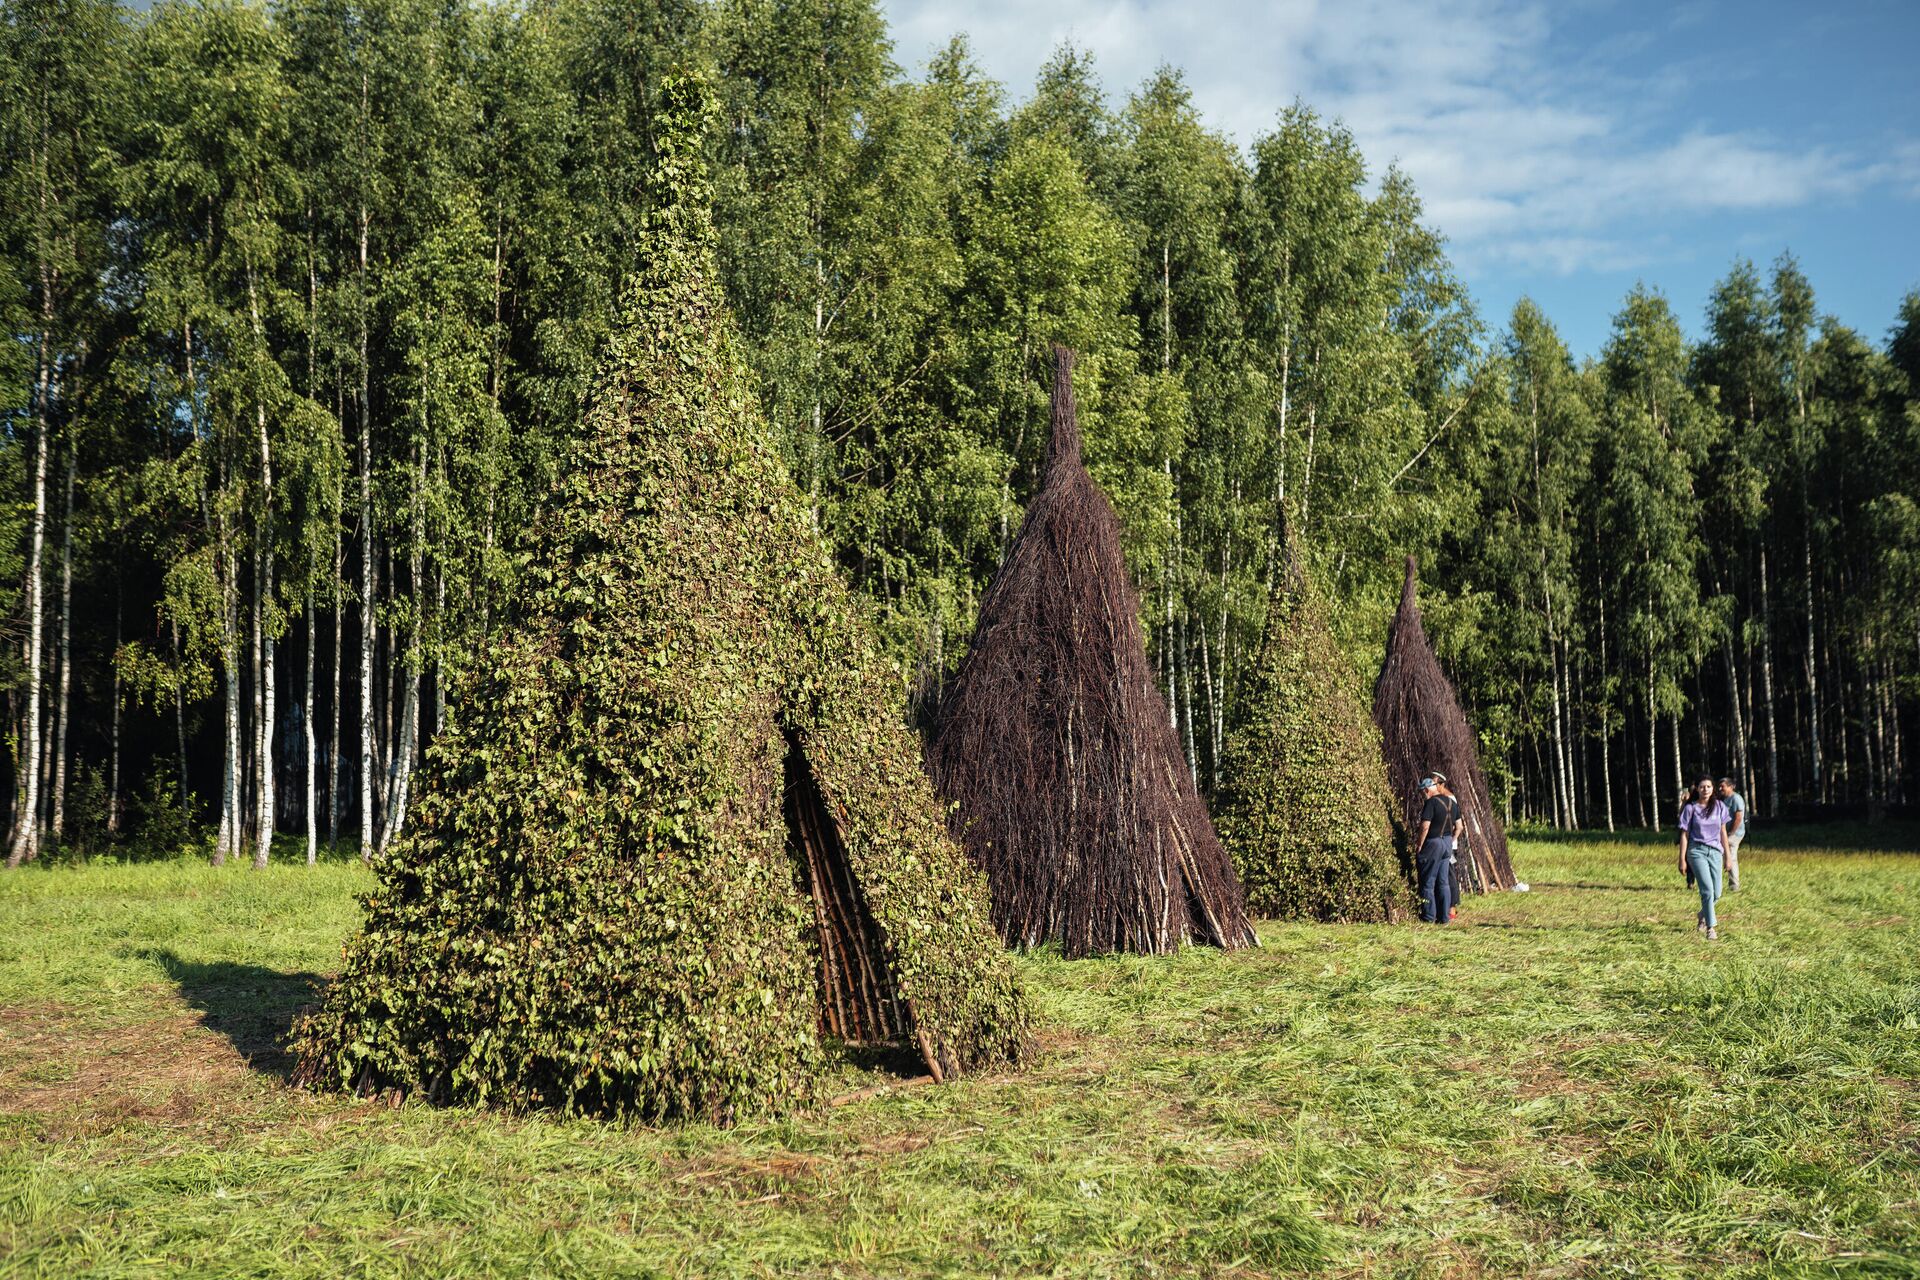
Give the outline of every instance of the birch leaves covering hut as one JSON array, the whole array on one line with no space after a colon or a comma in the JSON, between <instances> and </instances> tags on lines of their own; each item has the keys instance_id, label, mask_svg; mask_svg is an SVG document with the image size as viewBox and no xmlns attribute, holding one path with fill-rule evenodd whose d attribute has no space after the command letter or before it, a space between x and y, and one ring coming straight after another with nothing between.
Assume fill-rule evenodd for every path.
<instances>
[{"instance_id":1,"label":"birch leaves covering hut","mask_svg":"<svg viewBox=\"0 0 1920 1280\"><path fill-rule=\"evenodd\" d=\"M1408 918L1413 900L1397 847L1378 735L1349 662L1340 652L1327 622L1325 603L1308 575L1289 527L1282 537L1284 564L1270 597L1265 632L1241 706L1240 724L1229 737L1215 806L1220 836L1230 850L1254 915L1333 922L1381 922Z\"/></svg>"},{"instance_id":2,"label":"birch leaves covering hut","mask_svg":"<svg viewBox=\"0 0 1920 1280\"><path fill-rule=\"evenodd\" d=\"M300 1077L317 1087L405 1093L442 1101L725 1122L814 1100L832 1039L898 1044L937 1077L1022 1055L1029 1016L989 922L985 886L949 836L867 623L806 520L800 496L769 442L714 275L705 175L696 154L701 93L682 82L669 92L679 118L661 146L657 213L573 461L524 541L528 562L516 609L468 668L452 720L432 753L414 827L381 862L364 932L348 946L345 970L299 1033Z\"/></svg>"},{"instance_id":3,"label":"birch leaves covering hut","mask_svg":"<svg viewBox=\"0 0 1920 1280\"><path fill-rule=\"evenodd\" d=\"M1255 943L1239 884L1198 794L1146 660L1137 596L1127 578L1116 516L1083 464L1071 381L1073 354L1056 347L1051 439L1045 476L1016 539L982 600L977 630L942 708L928 763L938 788L954 803L954 832L989 878L994 923L1011 944L1029 947L1057 940L1069 957L1112 951L1167 952L1190 940L1231 948Z\"/></svg>"}]
</instances>

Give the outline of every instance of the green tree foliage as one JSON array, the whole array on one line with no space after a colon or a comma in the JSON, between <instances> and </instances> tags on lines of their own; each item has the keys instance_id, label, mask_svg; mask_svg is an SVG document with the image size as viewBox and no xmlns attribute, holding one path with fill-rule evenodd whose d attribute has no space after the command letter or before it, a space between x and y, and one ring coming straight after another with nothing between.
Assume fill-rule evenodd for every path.
<instances>
[{"instance_id":1,"label":"green tree foliage","mask_svg":"<svg viewBox=\"0 0 1920 1280\"><path fill-rule=\"evenodd\" d=\"M1474 408L1475 447L1460 467L1465 487L1479 499L1471 543L1453 554L1470 559L1450 603L1455 636L1450 656L1485 682L1508 689L1507 696L1478 707L1475 722L1496 784L1514 782L1499 775L1518 744L1543 743L1551 754L1551 801L1555 817L1571 820L1569 749L1578 727L1571 689L1571 667L1591 642L1576 607L1591 594L1580 532L1598 425L1589 389L1548 319L1530 300L1517 303L1503 338L1481 376L1484 388Z\"/></svg>"},{"instance_id":2,"label":"green tree foliage","mask_svg":"<svg viewBox=\"0 0 1920 1280\"><path fill-rule=\"evenodd\" d=\"M821 1024L851 961L826 935L836 903L809 874L811 854L852 879L836 908L852 916L851 942L870 951L888 1016L937 1075L1021 1054L1027 1015L986 917L985 887L950 840L856 603L807 527L803 501L771 446L717 282L702 163L664 129L654 224L570 467L520 546L528 564L507 621L461 687L452 721L437 743L416 829L384 860L365 935L350 947L346 972L302 1034L303 1073L321 1087L415 1091L434 1099L723 1121L813 1101L822 1068ZM808 849L789 811L813 787L832 847Z\"/></svg>"},{"instance_id":3,"label":"green tree foliage","mask_svg":"<svg viewBox=\"0 0 1920 1280\"><path fill-rule=\"evenodd\" d=\"M15 774L8 866L37 855L43 826L59 837L71 678L74 485L82 443L93 433L114 334L108 284L112 214L111 173L126 46L116 7L101 0L31 0L0 11L0 65L10 77L1 96L0 241L7 265L0 275L0 312L10 322L7 367L16 380L0 398L8 414L7 459L0 473L18 481L0 523L8 538L5 568L17 568L21 589L3 600L18 621L19 650L1 666L12 706L9 760Z\"/></svg>"},{"instance_id":4,"label":"green tree foliage","mask_svg":"<svg viewBox=\"0 0 1920 1280\"><path fill-rule=\"evenodd\" d=\"M1602 552L1600 566L1618 595L1627 669L1640 676L1650 745L1644 767L1654 771L1657 749L1652 741L1662 720L1675 724L1686 706L1682 680L1707 653L1715 637L1714 602L1702 574L1701 505L1693 477L1703 472L1716 446L1716 426L1685 379L1688 352L1678 323L1664 297L1636 288L1618 318L1603 357L1606 420L1593 467L1603 526L1617 531ZM1665 821L1682 786L1683 762L1674 758L1670 775L1649 774L1648 787L1654 822Z\"/></svg>"},{"instance_id":5,"label":"green tree foliage","mask_svg":"<svg viewBox=\"0 0 1920 1280\"><path fill-rule=\"evenodd\" d=\"M1510 818L1560 823L1661 822L1678 771L1735 771L1764 813L1796 803L1911 801L1920 640L1914 556L1920 303L1909 298L1882 344L1831 323L1797 263L1732 264L1695 340L1650 288L1624 299L1608 349L1581 363L1530 306L1484 334L1411 181L1302 102L1242 148L1208 125L1173 67L1132 86L1105 86L1084 50L1056 50L1032 85L995 85L958 38L909 76L872 0L555 0L499 5L419 0L0 0L0 405L0 608L14 619L0 667L8 694L16 849L26 857L82 772L106 776L110 808L163 771L222 849L240 851L307 818L371 853L406 830L413 775L451 711L459 669L490 644L520 589L513 546L572 463L572 442L643 247L663 79L677 65L708 67L720 106L709 132L722 279L773 436L829 554L874 609L877 641L917 715L944 689L1041 473L1049 343L1078 346L1085 458L1118 515L1154 671L1198 785L1222 789L1226 731L1241 721L1291 525L1348 664L1372 668L1404 553L1427 556L1425 616Z\"/></svg>"}]
</instances>

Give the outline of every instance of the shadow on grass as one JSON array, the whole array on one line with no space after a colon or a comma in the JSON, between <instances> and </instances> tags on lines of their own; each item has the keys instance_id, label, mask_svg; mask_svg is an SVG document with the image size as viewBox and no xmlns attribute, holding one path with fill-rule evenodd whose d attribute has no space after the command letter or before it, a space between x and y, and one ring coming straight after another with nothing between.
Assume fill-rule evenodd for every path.
<instances>
[{"instance_id":1,"label":"shadow on grass","mask_svg":"<svg viewBox=\"0 0 1920 1280\"><path fill-rule=\"evenodd\" d=\"M219 961L207 963L185 960L170 950L146 950L139 953L159 964L178 987L183 998L200 1013L203 1025L225 1037L251 1068L286 1081L295 1065L287 1044L292 1023L301 1011L317 1002L325 978L312 972L284 972L256 965Z\"/></svg>"}]
</instances>

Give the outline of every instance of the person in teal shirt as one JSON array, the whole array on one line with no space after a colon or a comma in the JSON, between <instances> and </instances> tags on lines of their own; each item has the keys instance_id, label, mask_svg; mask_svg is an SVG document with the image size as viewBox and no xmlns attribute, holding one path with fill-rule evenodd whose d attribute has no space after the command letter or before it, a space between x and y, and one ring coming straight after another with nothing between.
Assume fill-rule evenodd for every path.
<instances>
[{"instance_id":1,"label":"person in teal shirt","mask_svg":"<svg viewBox=\"0 0 1920 1280\"><path fill-rule=\"evenodd\" d=\"M1747 832L1747 805L1731 778L1723 777L1718 780L1717 794L1728 810L1730 819L1726 832L1727 865L1730 891L1739 891L1741 883L1739 850Z\"/></svg>"},{"instance_id":2,"label":"person in teal shirt","mask_svg":"<svg viewBox=\"0 0 1920 1280\"><path fill-rule=\"evenodd\" d=\"M1716 904L1721 896L1723 871L1729 860L1726 842L1726 828L1729 816L1727 807L1716 797L1714 779L1702 776L1695 784L1692 798L1680 811L1679 869L1691 872L1699 892L1701 906L1697 920L1709 940L1718 940Z\"/></svg>"}]
</instances>

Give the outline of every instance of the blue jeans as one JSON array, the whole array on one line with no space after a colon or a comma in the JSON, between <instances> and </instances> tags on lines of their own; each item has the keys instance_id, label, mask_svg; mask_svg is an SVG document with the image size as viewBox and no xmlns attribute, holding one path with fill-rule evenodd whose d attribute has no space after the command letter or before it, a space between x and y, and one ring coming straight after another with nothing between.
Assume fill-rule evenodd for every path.
<instances>
[{"instance_id":1,"label":"blue jeans","mask_svg":"<svg viewBox=\"0 0 1920 1280\"><path fill-rule=\"evenodd\" d=\"M1447 836L1427 839L1417 855L1417 869L1423 921L1446 925L1457 897L1451 870L1453 843Z\"/></svg>"},{"instance_id":2,"label":"blue jeans","mask_svg":"<svg viewBox=\"0 0 1920 1280\"><path fill-rule=\"evenodd\" d=\"M1687 861L1693 873L1701 902L1700 916L1710 928L1716 927L1715 904L1722 893L1722 850L1716 846L1694 843L1689 846Z\"/></svg>"}]
</instances>

